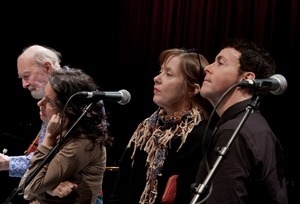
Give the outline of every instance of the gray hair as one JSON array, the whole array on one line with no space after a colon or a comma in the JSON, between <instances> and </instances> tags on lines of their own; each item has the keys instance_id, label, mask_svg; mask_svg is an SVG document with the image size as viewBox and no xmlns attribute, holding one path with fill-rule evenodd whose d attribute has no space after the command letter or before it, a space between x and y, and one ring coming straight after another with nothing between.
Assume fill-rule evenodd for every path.
<instances>
[{"instance_id":1,"label":"gray hair","mask_svg":"<svg viewBox=\"0 0 300 204\"><path fill-rule=\"evenodd\" d=\"M21 55L28 57L32 58L31 57L35 60L37 64L42 65L46 62L47 62L51 63L54 70L60 70L61 68L60 64L61 60L61 53L57 51L52 48L44 46L38 45L31 45L33 46L26 47Z\"/></svg>"}]
</instances>

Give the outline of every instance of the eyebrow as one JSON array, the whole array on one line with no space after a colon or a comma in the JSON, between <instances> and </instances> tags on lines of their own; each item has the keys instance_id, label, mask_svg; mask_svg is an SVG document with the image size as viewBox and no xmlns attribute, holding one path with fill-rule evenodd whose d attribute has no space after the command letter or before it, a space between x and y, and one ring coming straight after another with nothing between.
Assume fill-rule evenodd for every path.
<instances>
[{"instance_id":1,"label":"eyebrow","mask_svg":"<svg viewBox=\"0 0 300 204\"><path fill-rule=\"evenodd\" d=\"M215 60L218 61L222 59L226 59L222 56L220 55L217 55Z\"/></svg>"},{"instance_id":2,"label":"eyebrow","mask_svg":"<svg viewBox=\"0 0 300 204\"><path fill-rule=\"evenodd\" d=\"M56 105L55 100L56 99L53 100L46 96L44 96L44 97L47 102L48 104L48 102L54 105Z\"/></svg>"},{"instance_id":3,"label":"eyebrow","mask_svg":"<svg viewBox=\"0 0 300 204\"><path fill-rule=\"evenodd\" d=\"M25 76L31 75L31 71L26 71L24 72L20 75L18 75L18 78L21 79Z\"/></svg>"}]
</instances>

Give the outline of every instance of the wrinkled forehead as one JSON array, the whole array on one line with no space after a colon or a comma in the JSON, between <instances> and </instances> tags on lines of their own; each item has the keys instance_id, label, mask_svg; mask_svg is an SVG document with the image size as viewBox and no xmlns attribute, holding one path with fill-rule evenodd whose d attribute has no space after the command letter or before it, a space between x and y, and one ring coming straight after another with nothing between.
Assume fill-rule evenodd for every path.
<instances>
[{"instance_id":1,"label":"wrinkled forehead","mask_svg":"<svg viewBox=\"0 0 300 204\"><path fill-rule=\"evenodd\" d=\"M22 57L23 58L19 58L17 64L17 68L19 77L23 77L22 76L27 74L29 73L33 73L38 71L39 67L37 63L32 59L30 59Z\"/></svg>"},{"instance_id":2,"label":"wrinkled forehead","mask_svg":"<svg viewBox=\"0 0 300 204\"><path fill-rule=\"evenodd\" d=\"M18 69L21 68L35 64L35 61L33 57L27 57L26 55L22 55L18 57L17 61L17 65Z\"/></svg>"}]
</instances>

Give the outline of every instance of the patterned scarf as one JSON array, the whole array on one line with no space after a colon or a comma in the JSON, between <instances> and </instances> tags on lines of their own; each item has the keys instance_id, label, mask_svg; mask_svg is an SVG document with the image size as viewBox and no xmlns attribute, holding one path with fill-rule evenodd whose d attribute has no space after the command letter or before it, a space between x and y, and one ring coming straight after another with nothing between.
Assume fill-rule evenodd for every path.
<instances>
[{"instance_id":1,"label":"patterned scarf","mask_svg":"<svg viewBox=\"0 0 300 204\"><path fill-rule=\"evenodd\" d=\"M157 195L157 178L162 168L164 163L169 142L173 138L180 137L182 141L177 151L180 149L185 142L188 135L193 129L197 125L202 121L202 117L199 110L195 108L188 111L184 111L180 113L172 114L172 116L167 116L164 110L160 108L149 117L139 124L130 141L129 140L128 149L134 142L134 147L133 152L131 157L134 164L134 156L138 148L148 153L146 164L148 168L146 174L146 184L139 203L144 204L152 204L155 202Z\"/></svg>"}]
</instances>

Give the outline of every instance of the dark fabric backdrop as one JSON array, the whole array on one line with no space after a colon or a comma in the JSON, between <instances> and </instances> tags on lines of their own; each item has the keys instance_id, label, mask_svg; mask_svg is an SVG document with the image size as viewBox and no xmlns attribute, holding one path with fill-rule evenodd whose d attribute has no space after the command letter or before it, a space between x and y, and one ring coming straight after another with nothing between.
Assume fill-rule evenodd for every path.
<instances>
[{"instance_id":1,"label":"dark fabric backdrop","mask_svg":"<svg viewBox=\"0 0 300 204\"><path fill-rule=\"evenodd\" d=\"M83 69L94 77L97 82L104 91L117 91L121 89L127 89L131 94L132 99L129 104L123 106L112 102L106 102L106 107L111 125L111 134L115 136L115 145L108 150L109 155L108 165L116 165L131 135L139 122L152 113L157 108L152 101L153 91L153 78L159 71L157 60L160 52L166 49L175 47L198 48L212 63L223 41L232 37L244 37L254 41L268 49L272 54L277 64L277 73L284 75L288 82L288 89L284 94L277 96L270 94L261 104L262 111L276 134L281 141L285 150L287 175L289 182L290 203L296 202L296 189L299 184L296 178L299 171L297 160L297 141L296 118L298 114L295 97L291 98L296 82L296 72L299 65L298 60L300 29L300 1L296 0L196 0L192 1L180 0L147 0L143 1L133 0L116 0L108 2L92 2L87 1L75 3L35 2L20 2L3 7L0 16L1 29L2 65L2 105L0 121L0 131L2 138L0 145L1 150L6 146L9 155L16 155L21 154L37 133L40 123L36 101L32 99L28 91L22 89L20 80L17 75L16 60L24 47L34 44L39 44L53 47L62 53L62 64ZM17 186L18 179L8 178L7 172L1 172L0 201L7 197L13 188ZM111 179L105 187L110 189L113 182Z\"/></svg>"}]
</instances>

